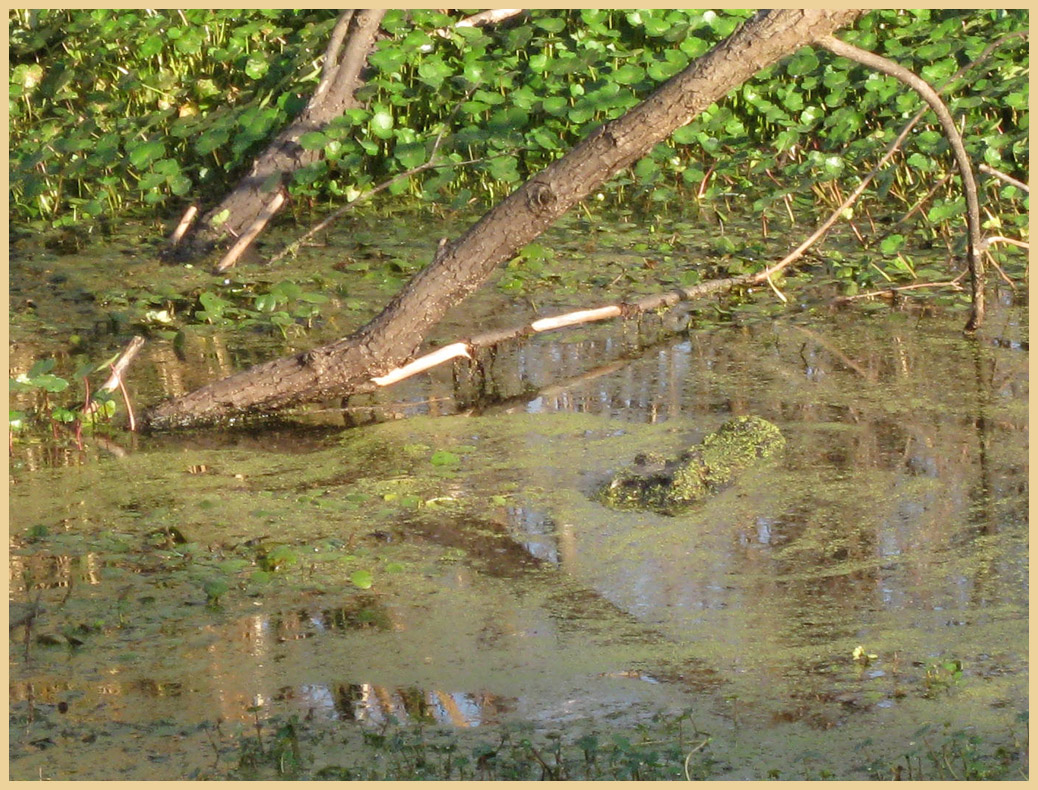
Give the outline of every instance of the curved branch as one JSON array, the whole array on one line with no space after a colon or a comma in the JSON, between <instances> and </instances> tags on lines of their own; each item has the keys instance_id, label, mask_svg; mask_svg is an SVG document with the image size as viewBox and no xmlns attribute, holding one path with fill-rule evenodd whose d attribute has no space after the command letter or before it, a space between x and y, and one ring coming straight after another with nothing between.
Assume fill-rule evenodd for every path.
<instances>
[{"instance_id":1,"label":"curved branch","mask_svg":"<svg viewBox=\"0 0 1038 790\"><path fill-rule=\"evenodd\" d=\"M962 181L967 207L968 249L968 260L971 278L972 300L972 311L964 331L975 332L982 323L984 315L984 269L981 255L983 247L977 189L970 161L961 136L947 107L933 88L911 71L888 59L846 43L832 36L825 36L818 41L819 45L839 56L845 57L900 80L914 89L935 112L951 145Z\"/></svg>"}]
</instances>

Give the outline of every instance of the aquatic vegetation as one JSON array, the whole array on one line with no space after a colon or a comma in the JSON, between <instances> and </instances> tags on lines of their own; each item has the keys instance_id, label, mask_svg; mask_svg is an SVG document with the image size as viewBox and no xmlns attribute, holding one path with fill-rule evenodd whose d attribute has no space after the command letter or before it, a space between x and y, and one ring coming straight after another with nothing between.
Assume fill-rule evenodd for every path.
<instances>
[{"instance_id":1,"label":"aquatic vegetation","mask_svg":"<svg viewBox=\"0 0 1038 790\"><path fill-rule=\"evenodd\" d=\"M78 226L106 233L124 215L166 216L189 197L226 192L266 141L300 111L321 72L312 67L337 16L335 10L151 10L144 12L45 9L11 12L11 147L12 219L16 226L64 231ZM322 151L323 159L294 174L289 185L297 217L316 207L351 199L369 187L424 163L435 138L447 131L444 166L401 180L387 190L386 201L459 207L491 204L566 151L595 127L619 115L729 34L749 16L746 10L619 9L534 10L504 26L446 29L453 17L432 9L388 10L358 107L299 139L302 148ZM769 228L796 224L799 217L836 206L921 100L894 80L820 51L806 49L757 75L612 180L600 193L602 201L654 223L675 207L693 205L712 214L720 251L734 255L732 272L752 266L752 245L728 228L745 207L765 238ZM928 243L948 242L962 208L938 125L926 118L890 171L848 220L885 227L889 213L921 215L911 230L893 228L869 266L837 269L837 275L852 282L878 270L893 278L904 276L910 257L900 254L900 239L910 234ZM852 44L879 49L938 86L980 55L990 43L1027 27L1025 10L873 10L843 34ZM1013 38L994 50L986 62L945 87L951 111L962 124L972 159L1018 175L1027 168L1027 49ZM1014 236L1027 227L1027 197L1019 188L990 179L983 185L990 220ZM543 259L530 248L521 255L530 266Z\"/></svg>"},{"instance_id":2,"label":"aquatic vegetation","mask_svg":"<svg viewBox=\"0 0 1038 790\"><path fill-rule=\"evenodd\" d=\"M11 462L11 774L17 778L398 778L885 779L1024 778L1026 768L1027 488L1027 311L1006 291L993 301L996 319L979 339L963 342L942 306L828 314L818 298L774 321L775 300L747 293L686 315L686 324L644 353L630 351L631 326L615 325L526 342L487 361L487 400L460 406L449 370L401 386L389 397L349 405L376 417L346 431L340 403L286 425L159 438L108 430L63 453L32 431L14 444ZM604 479L640 453L671 460L732 415L749 413L783 426L782 455L674 519L649 510L608 509L591 498ZM190 377L285 342L267 329L239 338L217 324L188 323L180 361L155 342L137 381L142 399L165 391L159 372L175 369ZM80 400L73 372L109 332L69 347L67 330L40 341L21 323L16 373L33 369L33 353L56 361L21 398L66 381L47 407ZM612 254L586 263L607 284L621 273L678 276L660 260L654 270ZM512 321L502 294L488 289L480 313ZM199 278L191 288L220 296L222 285ZM244 306L285 278L253 285ZM637 332L651 336L660 319L647 315ZM173 321L190 321L190 311L174 304Z\"/></svg>"},{"instance_id":3,"label":"aquatic vegetation","mask_svg":"<svg viewBox=\"0 0 1038 790\"><path fill-rule=\"evenodd\" d=\"M785 438L775 425L759 417L745 416L731 419L705 438L702 443L671 460L654 453L640 455L632 468L617 475L599 490L599 499L612 507L648 509L670 515L679 513L732 482L736 476L757 461L771 457L785 446Z\"/></svg>"}]
</instances>

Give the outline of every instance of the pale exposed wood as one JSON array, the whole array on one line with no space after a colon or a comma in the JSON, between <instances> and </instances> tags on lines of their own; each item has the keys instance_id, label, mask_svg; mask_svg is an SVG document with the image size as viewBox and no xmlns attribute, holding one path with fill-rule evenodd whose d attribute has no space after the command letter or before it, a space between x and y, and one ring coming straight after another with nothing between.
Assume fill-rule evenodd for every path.
<instances>
[{"instance_id":1,"label":"pale exposed wood","mask_svg":"<svg viewBox=\"0 0 1038 790\"><path fill-rule=\"evenodd\" d=\"M1008 244L1029 250L1029 243L1018 239L1002 236L989 236L984 241L986 247L996 243L1001 243Z\"/></svg>"},{"instance_id":2,"label":"pale exposed wood","mask_svg":"<svg viewBox=\"0 0 1038 790\"><path fill-rule=\"evenodd\" d=\"M462 357L472 358L470 353L477 348L496 345L507 340L533 333L539 333L581 324L622 316L622 308L614 305L573 312L537 320L519 327L491 333L492 342L487 343L488 337L480 336L446 346L424 355L405 365L395 369L382 376L374 377L370 381L381 387L393 384L455 358Z\"/></svg>"},{"instance_id":3,"label":"pale exposed wood","mask_svg":"<svg viewBox=\"0 0 1038 790\"><path fill-rule=\"evenodd\" d=\"M221 273L232 267L251 244L286 200L285 192L280 188L253 222L214 268L215 273Z\"/></svg>"},{"instance_id":4,"label":"pale exposed wood","mask_svg":"<svg viewBox=\"0 0 1038 790\"><path fill-rule=\"evenodd\" d=\"M525 12L526 9L489 9L475 14L455 22L451 26L437 29L430 34L443 38L449 38L451 28L474 27L496 24ZM421 46L418 50L424 53L430 52L435 48L431 42Z\"/></svg>"},{"instance_id":5,"label":"pale exposed wood","mask_svg":"<svg viewBox=\"0 0 1038 790\"><path fill-rule=\"evenodd\" d=\"M524 12L526 9L492 9L483 11L461 20L453 25L456 27L473 27L497 23L518 15Z\"/></svg>"},{"instance_id":6,"label":"pale exposed wood","mask_svg":"<svg viewBox=\"0 0 1038 790\"><path fill-rule=\"evenodd\" d=\"M169 242L172 246L176 246L183 238L186 233L193 224L199 213L199 208L197 204L192 204L185 212L183 216L170 238Z\"/></svg>"},{"instance_id":7,"label":"pale exposed wood","mask_svg":"<svg viewBox=\"0 0 1038 790\"><path fill-rule=\"evenodd\" d=\"M98 391L113 391L117 389L121 392L127 412L130 431L136 431L136 421L124 381L124 374L143 346L146 340L141 336L135 336L112 364L110 368L111 372L109 378L99 387ZM84 406L81 413L85 416L90 416L96 413L97 406L94 400L90 399Z\"/></svg>"},{"instance_id":8,"label":"pale exposed wood","mask_svg":"<svg viewBox=\"0 0 1038 790\"><path fill-rule=\"evenodd\" d=\"M573 312L553 317L536 320L530 324L531 331L538 333L574 325L618 317L622 314L622 310L619 306L612 305L598 308Z\"/></svg>"},{"instance_id":9,"label":"pale exposed wood","mask_svg":"<svg viewBox=\"0 0 1038 790\"><path fill-rule=\"evenodd\" d=\"M116 361L112 364L110 377L106 381L99 389L101 391L113 391L118 388L121 381L126 370L142 348L145 343L145 339L141 336L135 336L120 355Z\"/></svg>"},{"instance_id":10,"label":"pale exposed wood","mask_svg":"<svg viewBox=\"0 0 1038 790\"><path fill-rule=\"evenodd\" d=\"M371 378L378 386L387 386L436 366L446 361L459 357L470 357L468 344L464 342L457 342L425 355L401 367L395 369L382 376Z\"/></svg>"}]
</instances>

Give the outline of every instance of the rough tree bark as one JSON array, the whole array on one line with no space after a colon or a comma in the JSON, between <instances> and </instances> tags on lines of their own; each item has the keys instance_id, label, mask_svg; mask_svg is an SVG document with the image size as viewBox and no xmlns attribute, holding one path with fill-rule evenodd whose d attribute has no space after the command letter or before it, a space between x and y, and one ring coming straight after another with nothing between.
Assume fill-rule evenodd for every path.
<instances>
[{"instance_id":1,"label":"rough tree bark","mask_svg":"<svg viewBox=\"0 0 1038 790\"><path fill-rule=\"evenodd\" d=\"M414 356L427 332L447 311L479 287L500 263L505 262L610 176L640 158L656 144L759 71L804 46L812 44L853 21L861 10L763 10L726 40L663 85L625 115L598 128L570 152L541 172L496 206L455 242L441 244L431 264L416 275L377 317L350 336L310 351L270 361L156 406L144 414L147 428L160 429L230 420L242 415L270 413L305 403L341 397Z\"/></svg>"},{"instance_id":2,"label":"rough tree bark","mask_svg":"<svg viewBox=\"0 0 1038 790\"><path fill-rule=\"evenodd\" d=\"M297 142L304 133L320 129L331 120L356 105L354 93L360 83L360 75L386 10L345 11L336 23L326 49L321 80L303 111L289 126L285 128L255 161L250 171L224 200L201 218L193 233L184 240L181 253L190 257L204 254L225 239L241 237L257 220L282 188L283 177L317 160L322 152L318 150L306 150ZM214 225L214 219L225 213L227 218Z\"/></svg>"}]
</instances>

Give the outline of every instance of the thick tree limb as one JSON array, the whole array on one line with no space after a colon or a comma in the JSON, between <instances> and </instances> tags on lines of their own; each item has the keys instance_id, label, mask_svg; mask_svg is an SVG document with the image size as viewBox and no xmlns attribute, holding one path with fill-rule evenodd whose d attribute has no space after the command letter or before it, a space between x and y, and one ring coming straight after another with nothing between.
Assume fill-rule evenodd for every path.
<instances>
[{"instance_id":1,"label":"thick tree limb","mask_svg":"<svg viewBox=\"0 0 1038 790\"><path fill-rule=\"evenodd\" d=\"M304 353L264 363L148 410L144 420L152 429L225 420L251 413L268 413L297 405L346 395L375 376L382 376L415 354L428 330L455 304L477 289L497 267L550 226L560 216L610 176L640 158L655 145L761 69L855 20L860 10L807 10L761 11L733 35L664 84L625 115L598 128L570 152L523 185L484 216L459 239L442 247L430 265L417 274L376 318L350 336Z\"/></svg>"},{"instance_id":2,"label":"thick tree limb","mask_svg":"<svg viewBox=\"0 0 1038 790\"><path fill-rule=\"evenodd\" d=\"M322 65L322 77L314 93L311 101L315 101L327 90L337 71L339 63L339 54L349 28L354 12L353 10L346 10L341 14L334 27L324 54L324 61Z\"/></svg>"}]
</instances>

